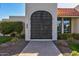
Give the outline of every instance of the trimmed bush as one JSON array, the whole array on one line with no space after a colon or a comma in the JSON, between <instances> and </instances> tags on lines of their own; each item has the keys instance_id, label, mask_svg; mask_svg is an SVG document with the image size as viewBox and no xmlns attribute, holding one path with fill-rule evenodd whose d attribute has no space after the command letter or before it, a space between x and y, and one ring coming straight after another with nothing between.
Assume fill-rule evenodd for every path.
<instances>
[{"instance_id":1,"label":"trimmed bush","mask_svg":"<svg viewBox=\"0 0 79 59\"><path fill-rule=\"evenodd\" d=\"M74 39L79 40L79 33L73 33L72 36Z\"/></svg>"},{"instance_id":2,"label":"trimmed bush","mask_svg":"<svg viewBox=\"0 0 79 59\"><path fill-rule=\"evenodd\" d=\"M1 36L0 39L0 44L3 43L5 43L11 40L12 38L13 37Z\"/></svg>"},{"instance_id":3,"label":"trimmed bush","mask_svg":"<svg viewBox=\"0 0 79 59\"><path fill-rule=\"evenodd\" d=\"M62 33L64 34L59 33L58 35L58 39L61 40L76 40L74 39L78 40L79 38L79 34L71 33Z\"/></svg>"},{"instance_id":4,"label":"trimmed bush","mask_svg":"<svg viewBox=\"0 0 79 59\"><path fill-rule=\"evenodd\" d=\"M1 22L0 25L0 32L5 35L6 34L8 34L16 32L16 34L21 34L21 33L23 29L23 23L21 22Z\"/></svg>"},{"instance_id":5,"label":"trimmed bush","mask_svg":"<svg viewBox=\"0 0 79 59\"><path fill-rule=\"evenodd\" d=\"M22 22L14 22L14 32L21 33L23 29L23 25Z\"/></svg>"},{"instance_id":6,"label":"trimmed bush","mask_svg":"<svg viewBox=\"0 0 79 59\"><path fill-rule=\"evenodd\" d=\"M70 37L70 33L68 33L60 34L62 33L58 34L58 39L63 40L63 39L65 40L69 39L67 38Z\"/></svg>"},{"instance_id":7,"label":"trimmed bush","mask_svg":"<svg viewBox=\"0 0 79 59\"><path fill-rule=\"evenodd\" d=\"M14 32L13 26L14 25L10 22L11 23L7 22L1 22L0 25L0 32L3 34L8 34L12 32L13 30Z\"/></svg>"}]
</instances>

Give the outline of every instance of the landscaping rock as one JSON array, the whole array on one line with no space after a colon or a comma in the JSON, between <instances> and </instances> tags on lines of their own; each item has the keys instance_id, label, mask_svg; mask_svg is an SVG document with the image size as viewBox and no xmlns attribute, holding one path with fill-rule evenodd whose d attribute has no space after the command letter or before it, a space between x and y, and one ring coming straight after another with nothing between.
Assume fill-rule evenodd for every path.
<instances>
[{"instance_id":1,"label":"landscaping rock","mask_svg":"<svg viewBox=\"0 0 79 59\"><path fill-rule=\"evenodd\" d=\"M67 41L65 40L57 40L55 43L58 48L62 53L64 56L70 56L72 51L69 47Z\"/></svg>"},{"instance_id":2,"label":"landscaping rock","mask_svg":"<svg viewBox=\"0 0 79 59\"><path fill-rule=\"evenodd\" d=\"M61 45L65 47L68 47L68 43L64 40L60 40L59 43Z\"/></svg>"},{"instance_id":3,"label":"landscaping rock","mask_svg":"<svg viewBox=\"0 0 79 59\"><path fill-rule=\"evenodd\" d=\"M8 47L0 47L0 52L1 53L0 56L18 56L21 51L25 48L26 45L29 43L29 41L25 41L25 39L20 39L17 41L13 43L13 42L10 42L11 45L13 46L8 46ZM12 45L12 44L14 44L14 45ZM12 43L12 44L11 44Z\"/></svg>"},{"instance_id":4,"label":"landscaping rock","mask_svg":"<svg viewBox=\"0 0 79 59\"><path fill-rule=\"evenodd\" d=\"M0 45L0 47L8 47L8 44L4 43Z\"/></svg>"},{"instance_id":5,"label":"landscaping rock","mask_svg":"<svg viewBox=\"0 0 79 59\"><path fill-rule=\"evenodd\" d=\"M0 56L9 56L9 53L0 53Z\"/></svg>"},{"instance_id":6,"label":"landscaping rock","mask_svg":"<svg viewBox=\"0 0 79 59\"><path fill-rule=\"evenodd\" d=\"M6 47L15 45L15 43L13 42L6 42L8 43L4 43L0 45L0 47Z\"/></svg>"},{"instance_id":7,"label":"landscaping rock","mask_svg":"<svg viewBox=\"0 0 79 59\"><path fill-rule=\"evenodd\" d=\"M0 36L3 36L2 32L1 34L0 32Z\"/></svg>"},{"instance_id":8,"label":"landscaping rock","mask_svg":"<svg viewBox=\"0 0 79 59\"><path fill-rule=\"evenodd\" d=\"M79 40L75 40L74 42L78 44L79 44Z\"/></svg>"},{"instance_id":9,"label":"landscaping rock","mask_svg":"<svg viewBox=\"0 0 79 59\"><path fill-rule=\"evenodd\" d=\"M64 53L64 56L71 56L70 53Z\"/></svg>"},{"instance_id":10,"label":"landscaping rock","mask_svg":"<svg viewBox=\"0 0 79 59\"><path fill-rule=\"evenodd\" d=\"M8 42L8 44L7 42L8 46L12 46L16 44L15 42Z\"/></svg>"},{"instance_id":11,"label":"landscaping rock","mask_svg":"<svg viewBox=\"0 0 79 59\"><path fill-rule=\"evenodd\" d=\"M4 35L6 36L10 36L10 34L6 34L8 35Z\"/></svg>"}]
</instances>

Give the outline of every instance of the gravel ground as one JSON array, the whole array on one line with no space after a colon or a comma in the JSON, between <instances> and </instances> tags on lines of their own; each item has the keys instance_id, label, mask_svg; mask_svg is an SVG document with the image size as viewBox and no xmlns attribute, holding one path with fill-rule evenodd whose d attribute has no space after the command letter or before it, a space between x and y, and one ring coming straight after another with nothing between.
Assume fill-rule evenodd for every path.
<instances>
[{"instance_id":1,"label":"gravel ground","mask_svg":"<svg viewBox=\"0 0 79 59\"><path fill-rule=\"evenodd\" d=\"M70 56L71 50L68 46L66 41L64 40L58 40L53 42L55 43L55 44L64 56Z\"/></svg>"},{"instance_id":2,"label":"gravel ground","mask_svg":"<svg viewBox=\"0 0 79 59\"><path fill-rule=\"evenodd\" d=\"M6 47L0 47L0 56L15 56L16 55L17 56L24 48L24 47L29 43L24 40L26 39L19 39L14 45Z\"/></svg>"}]
</instances>

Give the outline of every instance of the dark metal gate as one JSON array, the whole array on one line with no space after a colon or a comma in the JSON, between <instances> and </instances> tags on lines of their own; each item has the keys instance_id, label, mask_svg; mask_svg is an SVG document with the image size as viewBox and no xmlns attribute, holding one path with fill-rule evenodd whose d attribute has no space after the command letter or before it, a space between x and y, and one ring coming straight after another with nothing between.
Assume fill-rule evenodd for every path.
<instances>
[{"instance_id":1,"label":"dark metal gate","mask_svg":"<svg viewBox=\"0 0 79 59\"><path fill-rule=\"evenodd\" d=\"M52 17L50 13L46 11L37 11L33 13L31 17L31 39L52 39Z\"/></svg>"}]
</instances>

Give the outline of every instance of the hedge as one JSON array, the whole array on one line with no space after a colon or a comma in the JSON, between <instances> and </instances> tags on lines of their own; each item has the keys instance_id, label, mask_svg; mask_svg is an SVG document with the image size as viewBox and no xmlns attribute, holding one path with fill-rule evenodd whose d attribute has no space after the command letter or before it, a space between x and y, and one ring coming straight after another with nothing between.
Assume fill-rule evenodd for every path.
<instances>
[{"instance_id":1,"label":"hedge","mask_svg":"<svg viewBox=\"0 0 79 59\"><path fill-rule=\"evenodd\" d=\"M13 32L19 33L20 34L22 32L23 28L23 23L21 22L1 22L0 25L0 32L5 35L5 34L9 34Z\"/></svg>"},{"instance_id":2,"label":"hedge","mask_svg":"<svg viewBox=\"0 0 79 59\"><path fill-rule=\"evenodd\" d=\"M62 33L64 34L59 33L58 35L58 39L61 40L75 40L73 39L79 40L79 33Z\"/></svg>"}]
</instances>

